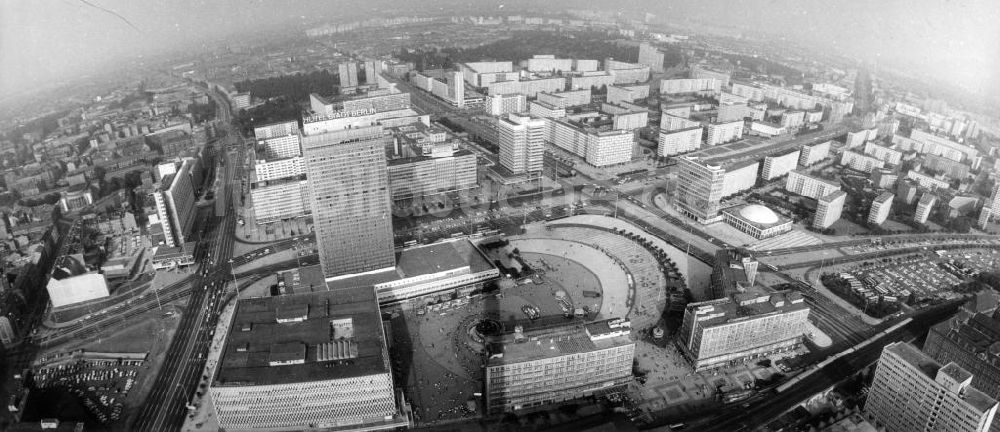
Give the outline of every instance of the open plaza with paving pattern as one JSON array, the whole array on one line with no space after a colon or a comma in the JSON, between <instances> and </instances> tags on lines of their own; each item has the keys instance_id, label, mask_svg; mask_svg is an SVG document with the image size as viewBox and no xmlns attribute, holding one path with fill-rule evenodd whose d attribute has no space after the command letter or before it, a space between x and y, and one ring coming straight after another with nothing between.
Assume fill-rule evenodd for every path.
<instances>
[{"instance_id":1,"label":"open plaza with paving pattern","mask_svg":"<svg viewBox=\"0 0 1000 432\"><path fill-rule=\"evenodd\" d=\"M653 255L638 242L616 233L614 229L644 233L637 228L619 220L584 214L545 224L529 224L524 234L507 237L509 244L486 254L510 269L532 268L536 273L518 284L511 279L501 280L499 289L491 293L450 300L428 306L423 304L405 305L392 313L390 347L395 368L402 369L396 378L404 388L420 424L441 424L481 416L478 393L483 392L482 345L475 336L476 328L486 321L489 326L537 325L583 319L588 320L628 317L632 322L638 367L646 376L644 383L630 385L629 394L641 409L652 412L683 412L716 402L717 391L771 378L777 369L755 365L743 365L708 373L695 373L667 336L660 340L652 340L651 331L659 323L666 303L665 292L669 280L660 269ZM705 298L710 268L699 261L692 262L679 250L663 243L683 276L700 288L694 298ZM819 344L828 345L820 331L813 329ZM580 309L586 309L585 317L572 316Z\"/></svg>"}]
</instances>

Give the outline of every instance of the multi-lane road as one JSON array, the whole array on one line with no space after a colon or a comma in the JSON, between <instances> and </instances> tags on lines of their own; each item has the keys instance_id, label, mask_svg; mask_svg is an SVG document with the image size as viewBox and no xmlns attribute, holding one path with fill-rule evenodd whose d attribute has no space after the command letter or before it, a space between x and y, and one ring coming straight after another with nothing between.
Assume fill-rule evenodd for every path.
<instances>
[{"instance_id":1,"label":"multi-lane road","mask_svg":"<svg viewBox=\"0 0 1000 432\"><path fill-rule=\"evenodd\" d=\"M199 273L192 282L191 297L150 392L130 428L135 431L166 431L179 430L197 389L219 314L224 305L228 282L231 277L232 265L229 261L232 257L235 237L234 186L241 177L245 147L238 132L232 132L227 136L225 145L220 146L220 156L225 157L223 190L216 195L224 200L225 205L216 206L224 211L212 220L207 238L201 246L207 248L207 255L198 268ZM227 127L231 124L231 115L228 103L213 92L209 92L220 109L220 118ZM226 151L231 144L235 144L236 151Z\"/></svg>"},{"instance_id":2,"label":"multi-lane road","mask_svg":"<svg viewBox=\"0 0 1000 432\"><path fill-rule=\"evenodd\" d=\"M929 327L947 318L956 312L962 300L943 303L918 313L909 324L878 339L876 343L870 343L830 363L818 371L807 376L786 390L779 392L773 390L762 392L748 402L744 401L734 403L707 415L696 415L686 419L671 419L662 421L658 424L676 423L683 421L687 423L687 429L708 432L728 432L753 430L777 418L811 396L828 388L873 363L879 358L884 344L900 341L911 341L926 334ZM659 425L647 425L651 428Z\"/></svg>"}]
</instances>

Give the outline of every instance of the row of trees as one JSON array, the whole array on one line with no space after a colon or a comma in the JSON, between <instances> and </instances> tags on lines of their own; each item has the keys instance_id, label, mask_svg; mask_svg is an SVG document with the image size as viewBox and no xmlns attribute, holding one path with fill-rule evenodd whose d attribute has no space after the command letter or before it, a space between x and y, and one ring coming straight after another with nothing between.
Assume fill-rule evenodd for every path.
<instances>
[{"instance_id":1,"label":"row of trees","mask_svg":"<svg viewBox=\"0 0 1000 432\"><path fill-rule=\"evenodd\" d=\"M311 92L326 96L334 94L340 83L339 75L325 69L317 71L272 77L254 80L241 81L234 84L237 90L241 92L250 92L254 98L267 99L279 97L286 97L294 101L300 101L307 100Z\"/></svg>"},{"instance_id":2,"label":"row of trees","mask_svg":"<svg viewBox=\"0 0 1000 432\"><path fill-rule=\"evenodd\" d=\"M237 115L236 120L242 132L246 135L251 135L254 124L265 124L286 121L298 120L302 116L303 108L290 97L278 97L268 100L263 104L252 108L248 110L240 110Z\"/></svg>"},{"instance_id":3,"label":"row of trees","mask_svg":"<svg viewBox=\"0 0 1000 432\"><path fill-rule=\"evenodd\" d=\"M600 60L610 57L623 61L637 61L638 49L617 44L604 33L591 32L558 33L542 31L526 31L516 33L511 37L475 47L465 48L447 48L439 50L419 50L402 49L396 54L402 61L414 63L417 70L436 69L450 69L457 63L490 59L518 61L527 59L537 54L552 54L559 58L591 59ZM665 67L671 67L683 63L683 55L679 50L667 48L665 52Z\"/></svg>"}]
</instances>

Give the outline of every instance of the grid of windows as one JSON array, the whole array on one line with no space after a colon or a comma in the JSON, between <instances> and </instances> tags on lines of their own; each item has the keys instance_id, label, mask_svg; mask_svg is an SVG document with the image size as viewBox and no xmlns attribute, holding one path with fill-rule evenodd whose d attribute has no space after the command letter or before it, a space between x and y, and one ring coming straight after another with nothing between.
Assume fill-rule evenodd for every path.
<instances>
[{"instance_id":1,"label":"grid of windows","mask_svg":"<svg viewBox=\"0 0 1000 432\"><path fill-rule=\"evenodd\" d=\"M221 427L228 429L261 429L294 430L321 425L328 427L357 425L382 422L397 415L395 395L391 378L388 373L375 375L320 381L315 381L278 385L248 386L216 386L211 389L213 401Z\"/></svg>"},{"instance_id":2,"label":"grid of windows","mask_svg":"<svg viewBox=\"0 0 1000 432\"><path fill-rule=\"evenodd\" d=\"M967 392L979 392L966 388L967 383L957 383L949 376L941 376L944 372L941 366L912 346L904 343L895 343L887 346L880 357L865 407L865 411L890 432L917 431L987 431L997 409L996 400L986 401L984 406L977 407L968 401Z\"/></svg>"},{"instance_id":3,"label":"grid of windows","mask_svg":"<svg viewBox=\"0 0 1000 432\"><path fill-rule=\"evenodd\" d=\"M809 309L798 309L791 311L760 316L725 324L706 327L701 326L696 315L688 310L685 315L686 348L697 370L737 361L741 361L760 354L787 349L798 345L802 338L802 329L806 325Z\"/></svg>"},{"instance_id":4,"label":"grid of windows","mask_svg":"<svg viewBox=\"0 0 1000 432\"><path fill-rule=\"evenodd\" d=\"M303 143L312 210L321 266L326 277L373 271L393 267L395 263L388 179L385 154L387 139L380 126L370 128L354 129L305 137Z\"/></svg>"},{"instance_id":5,"label":"grid of windows","mask_svg":"<svg viewBox=\"0 0 1000 432\"><path fill-rule=\"evenodd\" d=\"M534 360L488 367L486 377L488 411L492 413L506 412L541 405L578 398L593 394L598 391L616 388L627 384L631 378L631 371L635 345L631 343L601 350L596 350Z\"/></svg>"},{"instance_id":6,"label":"grid of windows","mask_svg":"<svg viewBox=\"0 0 1000 432\"><path fill-rule=\"evenodd\" d=\"M477 157L470 153L451 157L422 159L403 163L397 163L389 166L389 182L391 189L391 197L395 200L431 195L474 188L478 186L477 165Z\"/></svg>"}]
</instances>

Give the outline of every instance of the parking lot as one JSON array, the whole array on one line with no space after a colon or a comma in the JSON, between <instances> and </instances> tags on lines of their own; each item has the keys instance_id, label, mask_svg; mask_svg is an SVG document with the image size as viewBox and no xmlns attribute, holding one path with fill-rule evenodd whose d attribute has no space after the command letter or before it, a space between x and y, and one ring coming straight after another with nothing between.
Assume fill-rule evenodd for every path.
<instances>
[{"instance_id":1,"label":"parking lot","mask_svg":"<svg viewBox=\"0 0 1000 432\"><path fill-rule=\"evenodd\" d=\"M852 245L840 249L849 254L858 254L912 247L924 247L930 250L935 250L935 246L963 243L976 243L986 245L996 245L1000 244L1000 240L994 239L986 239L972 240L968 239L946 240L937 239L931 240L896 240L889 238L890 239L879 241L873 240L870 244Z\"/></svg>"},{"instance_id":2,"label":"parking lot","mask_svg":"<svg viewBox=\"0 0 1000 432\"><path fill-rule=\"evenodd\" d=\"M883 258L845 266L833 266L825 269L824 273L846 272L851 274L864 284L874 295L896 297L900 301L907 302L912 293L914 300L937 297L949 297L953 295L951 288L979 272L986 271L994 271L1000 267L1000 252L986 249L971 249L967 250L939 251L935 252L927 251L889 258Z\"/></svg>"},{"instance_id":3,"label":"parking lot","mask_svg":"<svg viewBox=\"0 0 1000 432\"><path fill-rule=\"evenodd\" d=\"M122 418L126 398L136 383L137 374L143 365L145 354L137 355L120 354L110 355L102 355L94 353L75 352L67 354L61 358L56 358L46 366L36 368L32 372L33 387L42 391L38 392L41 398L56 398L59 393L66 392L76 396L86 410L88 415L102 424L112 423ZM53 402L39 400L32 402L41 413L53 409ZM52 416L61 413L47 413Z\"/></svg>"},{"instance_id":4,"label":"parking lot","mask_svg":"<svg viewBox=\"0 0 1000 432\"><path fill-rule=\"evenodd\" d=\"M939 254L943 259L953 263L962 268L966 268L973 272L994 271L1000 270L1000 251L983 249L981 250L968 250L946 251Z\"/></svg>"},{"instance_id":5,"label":"parking lot","mask_svg":"<svg viewBox=\"0 0 1000 432\"><path fill-rule=\"evenodd\" d=\"M958 278L937 265L938 260L917 255L920 258L910 258L880 263L874 266L862 267L852 272L858 278L883 295L892 295L904 299L912 293L919 297L929 297L937 295L939 291L948 289L962 281Z\"/></svg>"}]
</instances>

